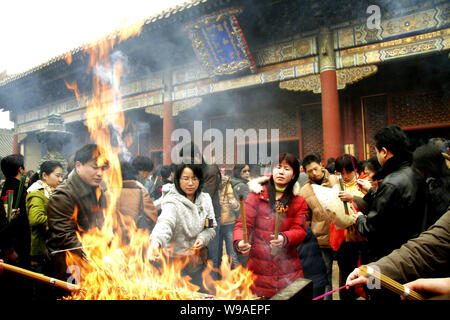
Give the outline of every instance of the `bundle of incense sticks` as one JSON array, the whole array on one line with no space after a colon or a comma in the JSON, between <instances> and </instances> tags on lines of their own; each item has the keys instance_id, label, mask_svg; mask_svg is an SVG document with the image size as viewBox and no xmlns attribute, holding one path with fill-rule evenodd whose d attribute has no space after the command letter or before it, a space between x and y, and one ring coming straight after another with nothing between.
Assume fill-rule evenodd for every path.
<instances>
[{"instance_id":1,"label":"bundle of incense sticks","mask_svg":"<svg viewBox=\"0 0 450 320\"><path fill-rule=\"evenodd\" d=\"M339 173L335 174L337 175L339 181L340 189L341 191L345 191L344 185L343 182L342 175ZM345 214L349 214L348 206L347 202L343 201L345 212Z\"/></svg>"},{"instance_id":2,"label":"bundle of incense sticks","mask_svg":"<svg viewBox=\"0 0 450 320\"><path fill-rule=\"evenodd\" d=\"M239 196L240 208L241 220L242 224L243 236L244 243L248 243L247 229L245 211L243 197L244 196Z\"/></svg>"},{"instance_id":3,"label":"bundle of incense sticks","mask_svg":"<svg viewBox=\"0 0 450 320\"><path fill-rule=\"evenodd\" d=\"M7 209L7 217L9 223L11 221L12 207L14 192L13 190L8 190L6 191Z\"/></svg>"},{"instance_id":4,"label":"bundle of incense sticks","mask_svg":"<svg viewBox=\"0 0 450 320\"><path fill-rule=\"evenodd\" d=\"M4 207L5 212L7 220L8 218L8 200L6 195L2 197L1 198L2 204Z\"/></svg>"},{"instance_id":5,"label":"bundle of incense sticks","mask_svg":"<svg viewBox=\"0 0 450 320\"><path fill-rule=\"evenodd\" d=\"M275 226L274 235L274 239L278 239L280 228L281 224L282 216L287 210L287 208L283 207L278 207L277 205L276 212ZM278 250L278 248L274 248L276 247L272 248L271 253L273 255L277 254Z\"/></svg>"},{"instance_id":6,"label":"bundle of incense sticks","mask_svg":"<svg viewBox=\"0 0 450 320\"><path fill-rule=\"evenodd\" d=\"M368 266L364 265L359 267L362 276L368 277L371 276L379 280L382 286L387 289L400 295L409 300L426 300L423 296L416 292L403 285L388 277Z\"/></svg>"},{"instance_id":7,"label":"bundle of incense sticks","mask_svg":"<svg viewBox=\"0 0 450 320\"><path fill-rule=\"evenodd\" d=\"M26 178L26 174L22 175L19 186L18 194L17 197L14 209L18 209L23 191L24 186L25 184Z\"/></svg>"}]
</instances>

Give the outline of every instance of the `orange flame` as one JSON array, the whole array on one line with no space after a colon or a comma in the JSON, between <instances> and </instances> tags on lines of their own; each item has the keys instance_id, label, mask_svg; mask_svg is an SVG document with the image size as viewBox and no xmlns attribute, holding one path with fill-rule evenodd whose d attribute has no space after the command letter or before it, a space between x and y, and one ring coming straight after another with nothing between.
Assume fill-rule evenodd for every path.
<instances>
[{"instance_id":1,"label":"orange flame","mask_svg":"<svg viewBox=\"0 0 450 320\"><path fill-rule=\"evenodd\" d=\"M86 102L87 124L91 138L101 147L97 165L100 167L107 163L110 169L104 171L104 182L107 188L108 207L103 211L104 221L102 228L76 234L84 247L85 257L81 258L69 251L66 255L67 266L76 265L80 271L80 286L85 289L72 293L67 299L183 299L183 300L208 298L208 295L199 293L199 288L190 282L190 278L182 275L181 271L189 263L188 258L170 258L170 249L160 253L161 259L157 265L148 262L146 258L150 233L137 228L132 217L122 215L116 208L116 203L120 195L122 183L120 164L118 156L119 150L111 144L111 127L122 135L125 125L125 118L121 108L120 80L125 68L121 59L111 64L109 53L117 43L130 36L139 34L142 27L142 23L121 31L119 38L105 37L85 49L89 56L88 72L94 71L101 65L103 69L110 70L110 81L104 81L98 74L94 74L93 83L93 97ZM212 270L210 262L203 275L205 284L217 298L230 299L255 299L250 290L254 277L250 271L239 266L232 270L225 256L221 268L222 280L214 282L209 274ZM77 94L76 83L66 84L66 86ZM72 217L77 218L77 209ZM100 196L98 187L96 197ZM127 140L127 146L132 142Z\"/></svg>"},{"instance_id":2,"label":"orange flame","mask_svg":"<svg viewBox=\"0 0 450 320\"><path fill-rule=\"evenodd\" d=\"M69 52L65 54L65 58L64 58L67 64L70 65L72 62L72 56L71 52Z\"/></svg>"},{"instance_id":3,"label":"orange flame","mask_svg":"<svg viewBox=\"0 0 450 320\"><path fill-rule=\"evenodd\" d=\"M78 224L78 207L79 206L75 205L74 210L71 217L68 219L73 220L74 220L78 228L81 232L84 232L83 228Z\"/></svg>"},{"instance_id":4,"label":"orange flame","mask_svg":"<svg viewBox=\"0 0 450 320\"><path fill-rule=\"evenodd\" d=\"M78 102L80 100L80 96L77 84L77 82L75 81L68 83L65 80L65 84L68 89L74 92L75 95Z\"/></svg>"}]
</instances>

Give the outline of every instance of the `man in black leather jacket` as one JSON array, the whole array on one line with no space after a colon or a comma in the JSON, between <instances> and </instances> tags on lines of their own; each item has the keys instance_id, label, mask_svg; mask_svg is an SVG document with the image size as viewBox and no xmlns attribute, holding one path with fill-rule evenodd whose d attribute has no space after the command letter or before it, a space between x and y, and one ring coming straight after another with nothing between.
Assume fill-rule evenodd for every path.
<instances>
[{"instance_id":1,"label":"man in black leather jacket","mask_svg":"<svg viewBox=\"0 0 450 320\"><path fill-rule=\"evenodd\" d=\"M367 192L364 199L371 208L366 216L360 212L356 214L356 226L359 233L363 236L367 237L369 246L369 261L375 261L398 248L410 239L418 236L424 229L426 186L424 179L418 172L411 167L412 155L409 149L407 137L400 127L392 125L379 131L375 136L377 157L382 167L372 179L377 180L383 180L377 189L369 189L370 185L361 180L357 180L361 189Z\"/></svg>"}]
</instances>

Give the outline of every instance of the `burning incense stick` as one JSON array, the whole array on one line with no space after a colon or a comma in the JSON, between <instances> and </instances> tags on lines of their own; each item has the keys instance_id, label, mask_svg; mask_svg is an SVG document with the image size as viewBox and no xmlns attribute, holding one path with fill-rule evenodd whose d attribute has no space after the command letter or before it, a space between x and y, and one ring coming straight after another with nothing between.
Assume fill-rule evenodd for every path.
<instances>
[{"instance_id":1,"label":"burning incense stick","mask_svg":"<svg viewBox=\"0 0 450 320\"><path fill-rule=\"evenodd\" d=\"M281 224L282 216L286 211L287 210L285 207L281 207L277 206L276 209L275 226L274 235L274 239L277 240L278 238ZM271 252L273 256L274 255L277 253L278 249L279 248L272 248Z\"/></svg>"},{"instance_id":2,"label":"burning incense stick","mask_svg":"<svg viewBox=\"0 0 450 320\"><path fill-rule=\"evenodd\" d=\"M241 195L239 196L240 208L241 220L242 224L243 236L244 243L248 243L247 227L246 222L245 210L244 205L243 196Z\"/></svg>"},{"instance_id":3,"label":"burning incense stick","mask_svg":"<svg viewBox=\"0 0 450 320\"><path fill-rule=\"evenodd\" d=\"M49 254L54 255L58 253L70 251L81 249L89 247L98 246L95 244L93 245L89 245L76 247L68 249L52 251L52 252Z\"/></svg>"},{"instance_id":4,"label":"burning incense stick","mask_svg":"<svg viewBox=\"0 0 450 320\"><path fill-rule=\"evenodd\" d=\"M19 275L28 278L32 280L37 281L63 289L70 291L76 291L82 289L77 285L66 282L45 276L45 275L27 270L22 268L7 264L0 261L0 265L5 271Z\"/></svg>"},{"instance_id":5,"label":"burning incense stick","mask_svg":"<svg viewBox=\"0 0 450 320\"><path fill-rule=\"evenodd\" d=\"M404 297L409 300L426 300L423 296L416 292L403 285L384 275L370 267L364 265L359 267L363 276L367 277L371 276L379 280L380 280L382 286Z\"/></svg>"}]
</instances>

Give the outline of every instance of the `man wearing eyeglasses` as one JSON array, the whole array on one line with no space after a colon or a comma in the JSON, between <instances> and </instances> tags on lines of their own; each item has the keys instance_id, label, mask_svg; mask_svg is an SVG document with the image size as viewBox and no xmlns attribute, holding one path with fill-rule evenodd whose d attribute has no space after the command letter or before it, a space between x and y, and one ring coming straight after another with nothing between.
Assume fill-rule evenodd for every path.
<instances>
[{"instance_id":1,"label":"man wearing eyeglasses","mask_svg":"<svg viewBox=\"0 0 450 320\"><path fill-rule=\"evenodd\" d=\"M87 144L78 150L75 155L74 161L75 167L69 175L67 180L56 189L48 201L47 209L49 232L50 236L47 245L50 254L53 261L55 277L66 282L71 275L66 273L67 267L65 261L65 254L68 250L78 255L83 256L83 249L74 249L82 246L76 235L77 232L82 233L92 228L96 227L100 228L103 222L103 218L102 209L106 207L106 199L104 195L105 191L102 184L104 171L109 168L108 161L104 159L102 149L95 144Z\"/></svg>"}]
</instances>

